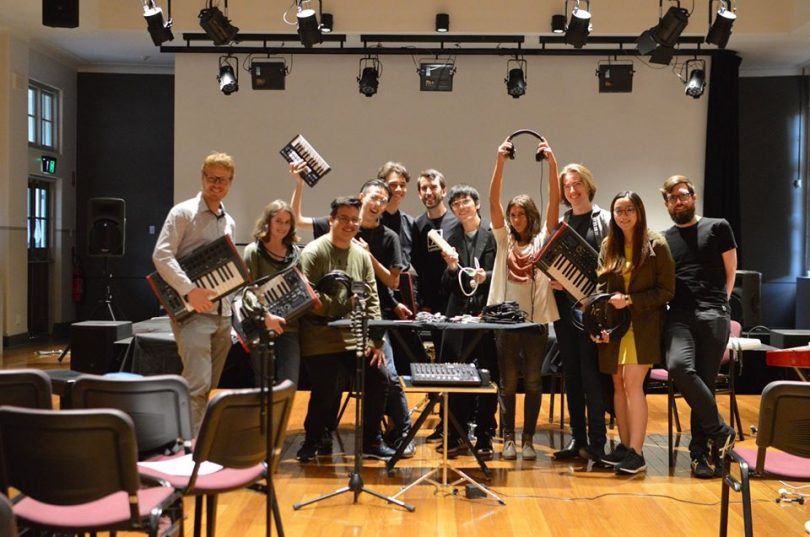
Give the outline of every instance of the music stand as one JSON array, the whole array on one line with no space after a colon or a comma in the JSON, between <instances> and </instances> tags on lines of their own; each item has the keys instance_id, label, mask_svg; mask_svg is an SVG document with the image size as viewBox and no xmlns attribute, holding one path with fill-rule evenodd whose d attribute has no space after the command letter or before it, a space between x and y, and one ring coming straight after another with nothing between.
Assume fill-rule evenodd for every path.
<instances>
[{"instance_id":1,"label":"music stand","mask_svg":"<svg viewBox=\"0 0 810 537\"><path fill-rule=\"evenodd\" d=\"M369 291L364 281L352 281L349 293L352 297L353 305L351 327L356 341L355 362L355 381L353 389L355 400L355 430L354 463L353 470L349 475L347 486L315 498L294 504L293 509L298 510L308 505L349 492L354 494L353 503L357 503L359 495L364 492L390 503L406 509L410 512L415 511L415 507L393 497L388 496L365 487L361 474L363 462L362 446L364 421L363 416L365 367L364 362L368 339L368 317L366 311L366 305ZM345 285L345 281L339 281Z\"/></svg>"}]
</instances>

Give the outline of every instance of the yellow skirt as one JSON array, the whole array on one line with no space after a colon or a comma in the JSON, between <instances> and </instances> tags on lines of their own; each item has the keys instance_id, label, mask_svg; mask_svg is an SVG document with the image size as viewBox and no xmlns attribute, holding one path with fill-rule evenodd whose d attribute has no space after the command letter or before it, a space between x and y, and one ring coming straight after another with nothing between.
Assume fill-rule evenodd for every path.
<instances>
[{"instance_id":1,"label":"yellow skirt","mask_svg":"<svg viewBox=\"0 0 810 537\"><path fill-rule=\"evenodd\" d=\"M638 364L638 360L636 350L634 334L632 326L631 326L622 338L620 342L618 361L618 365L634 364Z\"/></svg>"}]
</instances>

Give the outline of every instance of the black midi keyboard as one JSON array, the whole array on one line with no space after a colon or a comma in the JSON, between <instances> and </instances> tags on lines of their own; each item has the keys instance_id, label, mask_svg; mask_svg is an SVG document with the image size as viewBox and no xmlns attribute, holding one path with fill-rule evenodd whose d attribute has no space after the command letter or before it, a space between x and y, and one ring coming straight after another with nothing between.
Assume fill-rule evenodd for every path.
<instances>
[{"instance_id":1,"label":"black midi keyboard","mask_svg":"<svg viewBox=\"0 0 810 537\"><path fill-rule=\"evenodd\" d=\"M429 363L410 363L411 370L412 384L415 386L445 386L449 387L458 386L481 386L481 379L478 371L474 364L458 363Z\"/></svg>"}]
</instances>

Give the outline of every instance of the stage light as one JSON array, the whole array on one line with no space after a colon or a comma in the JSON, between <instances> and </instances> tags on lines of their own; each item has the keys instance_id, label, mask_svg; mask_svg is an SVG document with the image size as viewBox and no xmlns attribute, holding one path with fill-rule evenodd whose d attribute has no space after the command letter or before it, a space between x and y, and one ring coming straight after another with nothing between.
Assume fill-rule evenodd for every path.
<instances>
[{"instance_id":1,"label":"stage light","mask_svg":"<svg viewBox=\"0 0 810 537\"><path fill-rule=\"evenodd\" d=\"M382 65L378 58L370 57L365 58L361 58L359 64L359 74L357 78L359 92L367 97L371 97L378 92L379 81L382 71Z\"/></svg>"},{"instance_id":2,"label":"stage light","mask_svg":"<svg viewBox=\"0 0 810 537\"><path fill-rule=\"evenodd\" d=\"M219 57L219 73L217 77L220 91L225 95L229 95L239 90L238 79L238 59L232 56L228 55Z\"/></svg>"},{"instance_id":3,"label":"stage light","mask_svg":"<svg viewBox=\"0 0 810 537\"><path fill-rule=\"evenodd\" d=\"M287 67L286 62L283 58L268 58L261 60L255 60L251 62L250 71L251 75L252 89L257 90L284 90L286 83L286 76L289 71Z\"/></svg>"},{"instance_id":4,"label":"stage light","mask_svg":"<svg viewBox=\"0 0 810 537\"><path fill-rule=\"evenodd\" d=\"M321 17L321 33L331 33L333 29L333 25L334 21L333 15L330 13L323 13Z\"/></svg>"},{"instance_id":5,"label":"stage light","mask_svg":"<svg viewBox=\"0 0 810 537\"><path fill-rule=\"evenodd\" d=\"M582 48L585 44L588 36L591 30L590 0L585 0L588 6L588 10L581 9L579 6L579 0L577 0L575 5L572 11L570 20L566 29L565 38L565 42L577 48Z\"/></svg>"},{"instance_id":6,"label":"stage light","mask_svg":"<svg viewBox=\"0 0 810 537\"><path fill-rule=\"evenodd\" d=\"M162 9L156 6L153 0L145 0L144 5L144 17L147 23L148 30L155 46L160 46L162 43L173 40L173 35L171 31L172 21L170 17L167 23L164 21Z\"/></svg>"},{"instance_id":7,"label":"stage light","mask_svg":"<svg viewBox=\"0 0 810 537\"><path fill-rule=\"evenodd\" d=\"M321 30L318 24L317 16L315 10L311 9L302 9L299 1L297 14L299 39L305 48L310 48L314 45L322 42L322 37Z\"/></svg>"},{"instance_id":8,"label":"stage light","mask_svg":"<svg viewBox=\"0 0 810 537\"><path fill-rule=\"evenodd\" d=\"M720 0L720 7L711 25L705 41L709 44L713 44L724 50L728 42L732 31L732 27L736 19L736 5L729 10L726 1ZM712 1L709 1L709 15L711 21L711 11Z\"/></svg>"},{"instance_id":9,"label":"stage light","mask_svg":"<svg viewBox=\"0 0 810 537\"><path fill-rule=\"evenodd\" d=\"M417 71L420 75L420 91L443 91L448 92L453 90L453 80L456 69L453 58L445 61L438 60L429 62L425 61L421 62Z\"/></svg>"},{"instance_id":10,"label":"stage light","mask_svg":"<svg viewBox=\"0 0 810 537\"><path fill-rule=\"evenodd\" d=\"M632 62L628 63L612 63L609 61L606 63L600 63L596 72L599 81L598 86L599 93L628 93L632 92L632 86L634 71Z\"/></svg>"},{"instance_id":11,"label":"stage light","mask_svg":"<svg viewBox=\"0 0 810 537\"><path fill-rule=\"evenodd\" d=\"M699 59L693 59L688 61L684 64L683 71L686 73L682 80L685 84L685 94L695 99L699 98L704 93L705 87L705 60Z\"/></svg>"},{"instance_id":12,"label":"stage light","mask_svg":"<svg viewBox=\"0 0 810 537\"><path fill-rule=\"evenodd\" d=\"M665 65L670 63L679 37L688 24L689 12L680 5L671 7L657 25L642 33L637 42L637 51L643 55L651 54L651 62Z\"/></svg>"},{"instance_id":13,"label":"stage light","mask_svg":"<svg viewBox=\"0 0 810 537\"><path fill-rule=\"evenodd\" d=\"M445 13L440 13L436 15L435 24L435 31L438 32L445 33L449 31L449 14Z\"/></svg>"},{"instance_id":14,"label":"stage light","mask_svg":"<svg viewBox=\"0 0 810 537\"><path fill-rule=\"evenodd\" d=\"M551 23L552 32L556 34L561 34L565 32L566 20L566 15L553 15Z\"/></svg>"},{"instance_id":15,"label":"stage light","mask_svg":"<svg viewBox=\"0 0 810 537\"><path fill-rule=\"evenodd\" d=\"M212 7L209 0L208 7L200 11L199 16L199 24L208 36L217 46L229 44L234 38L240 29L230 24L230 20L216 7Z\"/></svg>"},{"instance_id":16,"label":"stage light","mask_svg":"<svg viewBox=\"0 0 810 537\"><path fill-rule=\"evenodd\" d=\"M508 94L514 98L518 98L525 94L527 85L526 81L527 63L525 59L519 58L507 60L507 76L504 81L506 85Z\"/></svg>"}]
</instances>

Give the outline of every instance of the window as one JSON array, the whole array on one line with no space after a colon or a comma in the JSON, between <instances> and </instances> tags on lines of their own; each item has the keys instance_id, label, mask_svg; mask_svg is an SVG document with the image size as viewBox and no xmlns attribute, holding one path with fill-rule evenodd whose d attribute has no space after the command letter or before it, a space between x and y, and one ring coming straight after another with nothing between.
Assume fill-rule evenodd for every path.
<instances>
[{"instance_id":1,"label":"window","mask_svg":"<svg viewBox=\"0 0 810 537\"><path fill-rule=\"evenodd\" d=\"M28 90L28 140L29 144L55 150L58 149L57 125L59 100L58 90L35 83L30 83Z\"/></svg>"},{"instance_id":2,"label":"window","mask_svg":"<svg viewBox=\"0 0 810 537\"><path fill-rule=\"evenodd\" d=\"M28 246L29 260L41 261L48 260L51 246L50 198L50 184L44 181L30 180L28 188L27 203L28 235Z\"/></svg>"}]
</instances>

